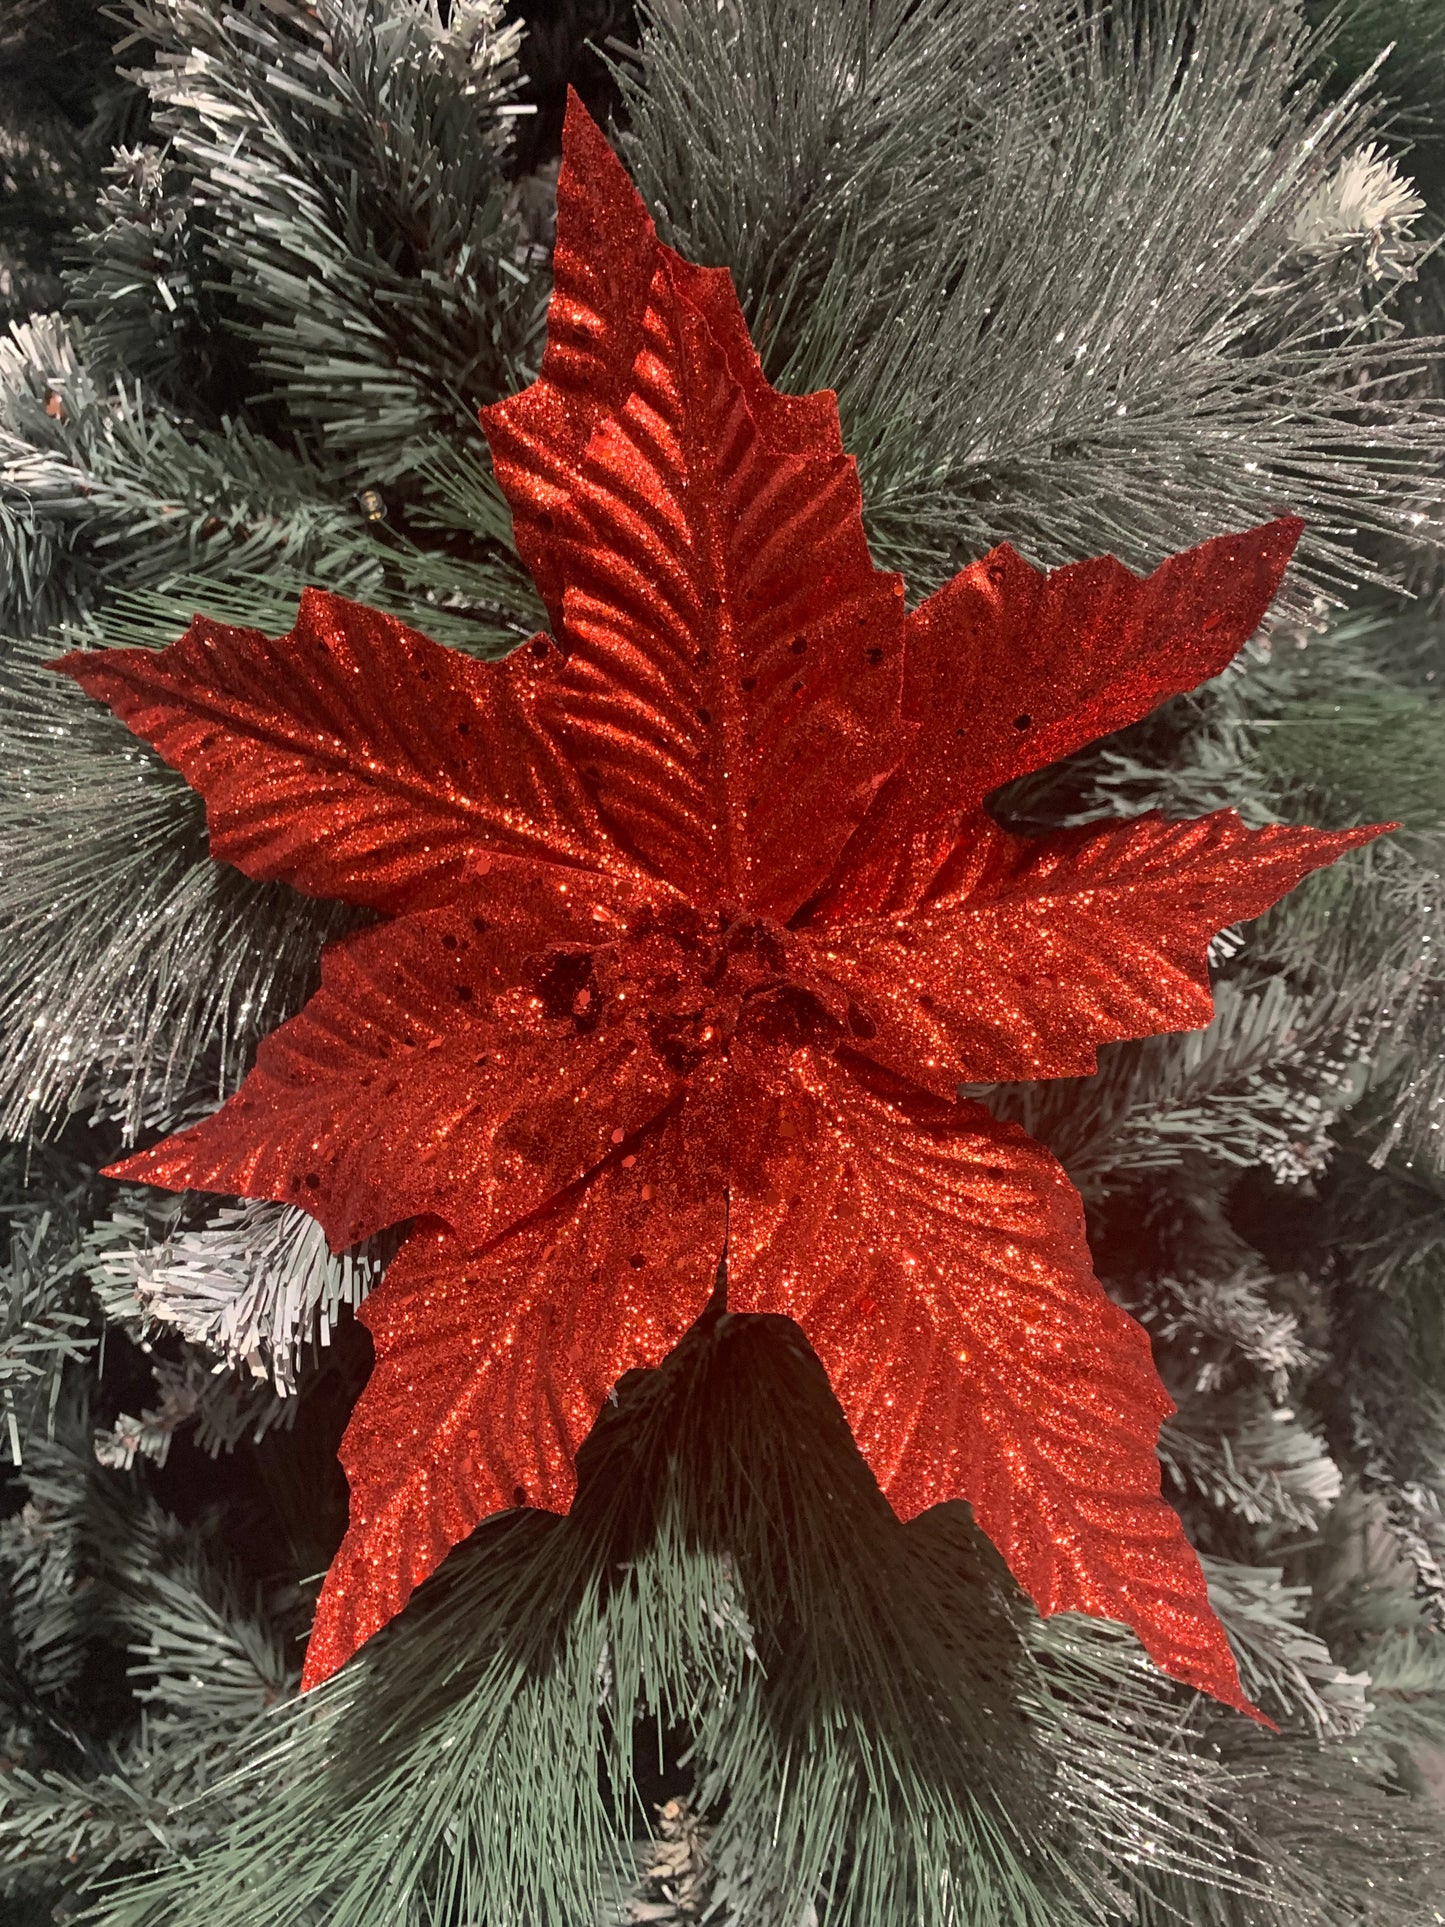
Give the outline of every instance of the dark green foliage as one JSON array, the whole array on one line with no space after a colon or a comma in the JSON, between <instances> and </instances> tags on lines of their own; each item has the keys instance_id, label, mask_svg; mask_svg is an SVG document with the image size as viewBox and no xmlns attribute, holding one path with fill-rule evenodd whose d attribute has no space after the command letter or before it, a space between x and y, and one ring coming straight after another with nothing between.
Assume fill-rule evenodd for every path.
<instances>
[{"instance_id":1,"label":"dark green foliage","mask_svg":"<svg viewBox=\"0 0 1445 1927\"><path fill-rule=\"evenodd\" d=\"M6 1672L23 1672L27 1690L7 1712L6 1750L12 1760L0 1797L5 1887L16 1894L53 1894L166 1851L183 1852L208 1833L211 1822L184 1807L226 1773L238 1747L259 1736L266 1712L294 1690L296 1673L279 1630L298 1602L273 1597L268 1623L219 1542L217 1518L188 1531L130 1481L99 1471L89 1450L84 1411L70 1411L55 1444L39 1447L26 1471L26 1505L0 1525L0 1565L9 1591Z\"/></svg>"},{"instance_id":2,"label":"dark green foliage","mask_svg":"<svg viewBox=\"0 0 1445 1927\"><path fill-rule=\"evenodd\" d=\"M26 1451L50 1437L69 1367L90 1363L100 1335L79 1254L97 1186L92 1169L61 1152L45 1149L36 1159L10 1148L0 1160L0 1218L8 1245L8 1258L0 1273L0 1403L8 1461L18 1465Z\"/></svg>"},{"instance_id":3,"label":"dark green foliage","mask_svg":"<svg viewBox=\"0 0 1445 1927\"><path fill-rule=\"evenodd\" d=\"M583 1453L579 1499L565 1522L526 1514L484 1527L355 1669L286 1717L232 1793L239 1810L201 1862L163 1874L101 1910L110 1927L159 1927L183 1899L217 1927L270 1927L315 1913L334 1927L371 1927L382 1892L390 1922L528 1919L539 1927L597 1919L598 1896L621 1877L637 1782L654 1748L673 1760L685 1739L724 1918L757 1927L791 1927L819 1894L828 1922L1069 1926L1154 1915L1166 1901L1197 1920L1342 1923L1373 1882L1372 1920L1405 1922L1430 1877L1428 1834L1388 1807L1389 1764L1313 1736L1234 1788L1210 1751L1183 1744L1182 1699L1114 1628L1046 1628L1022 1610L996 1558L958 1507L901 1527L863 1466L816 1362L786 1320L707 1316L660 1371L626 1380ZM1343 1892L1329 1892L1309 1858L1346 1791L1378 1807L1369 1856ZM1296 1664L1261 1669L1261 1688L1283 1717L1311 1695ZM1212 1721L1227 1758L1264 1762L1266 1746ZM285 1788L261 1798L260 1782L286 1759ZM1295 1636L1319 1672L1319 1646Z\"/></svg>"},{"instance_id":4,"label":"dark green foliage","mask_svg":"<svg viewBox=\"0 0 1445 1927\"><path fill-rule=\"evenodd\" d=\"M151 62L140 77L152 101L152 145L121 157L70 297L100 372L171 382L190 365L194 403L224 411L246 401L268 404L298 436L348 465L356 487L383 486L406 467L410 446L438 427L472 428L477 406L517 385L541 321L541 289L506 210L502 165L516 34L498 31L491 7L457 0L445 26L434 7L408 6L381 14L365 0L332 0L316 10L277 0L240 9L137 0L130 10ZM214 333L226 346L207 363Z\"/></svg>"},{"instance_id":5,"label":"dark green foliage","mask_svg":"<svg viewBox=\"0 0 1445 1927\"><path fill-rule=\"evenodd\" d=\"M1344 815L1375 820L1397 819L1410 828L1435 827L1445 804L1445 710L1436 696L1388 686L1340 698L1326 694L1303 696L1273 723L1261 744L1261 759L1281 788L1295 785L1314 793L1330 793Z\"/></svg>"},{"instance_id":6,"label":"dark green foliage","mask_svg":"<svg viewBox=\"0 0 1445 1927\"><path fill-rule=\"evenodd\" d=\"M1330 23L1334 33L1332 52L1336 73L1345 81L1367 70L1389 49L1382 77L1385 88L1404 114L1404 126L1417 143L1438 145L1445 141L1438 114L1445 78L1445 19L1431 0L1306 0L1306 11L1314 20Z\"/></svg>"},{"instance_id":7,"label":"dark green foliage","mask_svg":"<svg viewBox=\"0 0 1445 1927\"><path fill-rule=\"evenodd\" d=\"M368 588L381 572L361 509L326 486L315 465L236 420L205 432L176 419L137 386L104 383L91 373L71 324L57 316L20 324L11 340L0 344L0 543L12 564L0 601L3 634L28 636L78 614L109 585L136 589L225 559L227 570L289 572L295 580L322 573L342 590Z\"/></svg>"},{"instance_id":8,"label":"dark green foliage","mask_svg":"<svg viewBox=\"0 0 1445 1927\"><path fill-rule=\"evenodd\" d=\"M0 323L51 307L60 298L63 253L73 229L87 214L112 144L134 137L145 120L141 97L116 74L111 59L112 34L96 0L9 0L0 15Z\"/></svg>"}]
</instances>

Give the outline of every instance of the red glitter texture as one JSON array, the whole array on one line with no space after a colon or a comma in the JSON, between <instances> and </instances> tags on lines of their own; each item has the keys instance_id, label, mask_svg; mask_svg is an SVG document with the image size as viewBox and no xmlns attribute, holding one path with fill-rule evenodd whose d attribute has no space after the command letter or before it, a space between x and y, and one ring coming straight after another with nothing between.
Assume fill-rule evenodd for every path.
<instances>
[{"instance_id":1,"label":"red glitter texture","mask_svg":"<svg viewBox=\"0 0 1445 1927\"><path fill-rule=\"evenodd\" d=\"M1045 1150L955 1094L959 1082L1087 1073L1098 1044L1209 1021L1208 939L1376 831L1247 830L1230 811L1182 824L1151 817L1020 841L982 813L986 794L1217 674L1259 622L1299 536L1294 520L1205 543L1141 580L1110 558L1043 574L1003 547L907 615L900 578L872 567L833 395L779 396L764 379L726 272L691 267L665 246L604 138L574 100L568 108L548 346L539 381L482 416L521 549L548 603L554 637L481 664L360 606L311 590L280 640L198 619L172 648L70 655L59 665L160 751L206 799L213 855L247 872L380 911L383 921L327 950L318 995L264 1044L242 1090L209 1119L114 1168L120 1177L292 1202L316 1215L336 1247L405 1220L412 1234L364 1310L377 1362L343 1443L352 1522L322 1591L305 1670L309 1686L337 1669L483 1516L514 1504L567 1509L576 1449L621 1373L659 1362L705 1306L726 1244L730 1308L792 1315L820 1355L862 1450L900 1516L962 1496L1043 1612L1076 1609L1128 1623L1171 1675L1249 1710L1195 1556L1160 1492L1156 1431L1170 1409L1142 1331L1093 1278L1078 1196Z\"/></svg>"}]
</instances>

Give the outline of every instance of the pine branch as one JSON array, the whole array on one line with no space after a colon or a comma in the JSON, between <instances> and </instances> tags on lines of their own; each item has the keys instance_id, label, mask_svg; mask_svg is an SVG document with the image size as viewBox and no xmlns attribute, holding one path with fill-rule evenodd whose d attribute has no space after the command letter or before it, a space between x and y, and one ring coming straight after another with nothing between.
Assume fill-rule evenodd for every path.
<instances>
[{"instance_id":1,"label":"pine branch","mask_svg":"<svg viewBox=\"0 0 1445 1927\"><path fill-rule=\"evenodd\" d=\"M1430 350L1336 320L1328 264L1300 257L1294 229L1331 173L1373 130L1362 88L1325 107L1313 77L1322 49L1299 22L1254 4L1129 6L1114 29L1065 7L842 5L819 16L806 0L752 0L715 19L661 0L646 11L638 65L622 69L633 163L672 240L691 256L732 266L770 374L792 388L837 387L847 445L859 458L870 540L920 588L1005 537L1036 561L1053 563L1108 549L1142 567L1216 529L1254 524L1287 504L1307 519L1294 605L1309 585L1333 597L1374 573L1360 534L1406 532L1433 496L1422 462L1439 433L1434 404L1401 393L1401 380ZM1300 274L1313 275L1315 311L1298 320ZM1288 260L1289 295L1268 292Z\"/></svg>"},{"instance_id":2,"label":"pine branch","mask_svg":"<svg viewBox=\"0 0 1445 1927\"><path fill-rule=\"evenodd\" d=\"M9 1459L18 1466L35 1441L52 1436L67 1369L90 1360L100 1334L78 1259L91 1183L89 1174L61 1156L42 1155L36 1162L13 1150L0 1157L0 1214L9 1221L8 1255L0 1272L0 1404Z\"/></svg>"},{"instance_id":3,"label":"pine branch","mask_svg":"<svg viewBox=\"0 0 1445 1927\"><path fill-rule=\"evenodd\" d=\"M327 583L341 593L364 594L382 573L361 509L329 500L318 471L236 421L208 433L182 427L121 378L107 389L89 372L82 347L65 322L51 316L21 325L0 349L0 550L9 586L0 605L0 624L7 633L35 634L70 616L110 584L132 587L224 561L228 572L260 574L278 570Z\"/></svg>"},{"instance_id":4,"label":"pine branch","mask_svg":"<svg viewBox=\"0 0 1445 1927\"><path fill-rule=\"evenodd\" d=\"M1187 1492L1192 1488L1215 1508L1256 1529L1255 1542L1261 1550L1318 1526L1344 1488L1342 1474L1321 1439L1288 1408L1273 1408L1259 1395L1243 1391L1230 1397L1185 1398L1178 1413L1161 1428L1159 1451L1167 1480Z\"/></svg>"},{"instance_id":5,"label":"pine branch","mask_svg":"<svg viewBox=\"0 0 1445 1927\"><path fill-rule=\"evenodd\" d=\"M163 149L141 163L159 178L89 242L87 267L70 281L77 312L89 321L104 365L121 370L133 343L213 316L239 343L254 344L254 368L287 421L308 444L348 463L356 486L381 485L406 468L409 440L426 429L467 430L479 405L522 384L541 324L541 285L506 209L502 162L508 142L519 28L505 25L492 1L324 0L309 8L284 0L219 10L201 0L132 0L130 11L153 62L133 76L149 93ZM137 225L179 236L205 270L162 281L160 258L137 275Z\"/></svg>"},{"instance_id":6,"label":"pine branch","mask_svg":"<svg viewBox=\"0 0 1445 1927\"><path fill-rule=\"evenodd\" d=\"M113 1288L140 1307L146 1320L176 1329L185 1339L258 1376L268 1376L281 1396L294 1395L302 1362L315 1344L328 1345L342 1306L355 1309L379 1278L389 1242L375 1241L346 1254L332 1254L317 1221L295 1208L263 1202L248 1202L218 1210L197 1227L173 1225L155 1243L149 1242L147 1224L132 1210L118 1210L91 1241L93 1260Z\"/></svg>"},{"instance_id":7,"label":"pine branch","mask_svg":"<svg viewBox=\"0 0 1445 1927\"><path fill-rule=\"evenodd\" d=\"M1427 1632L1411 1627L1385 1635L1369 1649L1369 1688L1372 1707L1371 1730L1380 1738L1438 1746L1445 1744L1445 1634Z\"/></svg>"},{"instance_id":8,"label":"pine branch","mask_svg":"<svg viewBox=\"0 0 1445 1927\"><path fill-rule=\"evenodd\" d=\"M97 1636L97 1620L105 1611L104 1597L88 1584L82 1561L82 1539L93 1466L80 1422L67 1410L54 1438L36 1440L25 1459L26 1500L21 1509L0 1524L0 1569L5 1581L8 1663L23 1682L31 1705L10 1708L26 1713L38 1698L42 1711L68 1731L70 1716L79 1712L73 1693L85 1662L87 1645ZM84 1752L84 1742L77 1741L73 1750Z\"/></svg>"},{"instance_id":9,"label":"pine branch","mask_svg":"<svg viewBox=\"0 0 1445 1927\"><path fill-rule=\"evenodd\" d=\"M183 172L174 166L161 146L148 142L117 149L104 168L99 192L82 229L72 242L64 289L69 315L87 332L89 364L101 375L139 386L179 415L201 416L213 428L222 414L234 410L248 386L244 360L225 328L227 285L209 263L210 237Z\"/></svg>"},{"instance_id":10,"label":"pine branch","mask_svg":"<svg viewBox=\"0 0 1445 1927\"><path fill-rule=\"evenodd\" d=\"M59 254L69 233L82 216L97 182L98 165L112 140L123 138L135 119L137 101L133 91L119 82L110 59L109 33L95 0L10 0L0 20L0 178L5 196L0 211L0 325L57 304L61 293Z\"/></svg>"},{"instance_id":11,"label":"pine branch","mask_svg":"<svg viewBox=\"0 0 1445 1927\"><path fill-rule=\"evenodd\" d=\"M1439 104L1445 77L1445 23L1430 0L1307 0L1307 11L1316 18L1330 20L1334 26L1333 58L1340 71L1346 78L1367 70L1389 49L1382 73L1382 84L1404 111L1407 129L1418 138L1441 139Z\"/></svg>"},{"instance_id":12,"label":"pine branch","mask_svg":"<svg viewBox=\"0 0 1445 1927\"><path fill-rule=\"evenodd\" d=\"M616 1832L640 1737L682 1728L694 1760L693 1811L705 1819L711 1899L749 1927L792 1927L814 1901L830 1926L908 1919L932 1927L967 1916L1049 1924L1153 1917L1153 1895L1173 1894L1183 1919L1218 1902L1226 1919L1341 1927L1373 1888L1376 1919L1402 1927L1422 1876L1420 1818L1406 1801L1391 1832L1383 1800L1372 1868L1332 1887L1342 1855L1292 1853L1254 1754L1238 1772L1121 1627L1066 1616L1043 1623L1017 1608L997 1563L956 1507L901 1527L871 1486L817 1368L782 1321L730 1318L699 1330L664 1369L630 1382L584 1454L582 1491L567 1520L520 1516L486 1525L357 1664L276 1722L246 1771L259 1805L221 1822L210 1852L120 1894L101 1913L110 1927L150 1927L182 1900L219 1926L269 1927L315 1905L333 1927L371 1922L380 1880L397 1919L590 1918L599 1891L629 1884L630 1844ZM1278 1690L1342 1722L1344 1688L1294 1622L1294 1603L1253 1591L1236 1605ZM1353 1755L1323 1754L1313 1731L1290 1761L1302 1806L1359 1771Z\"/></svg>"},{"instance_id":13,"label":"pine branch","mask_svg":"<svg viewBox=\"0 0 1445 1927\"><path fill-rule=\"evenodd\" d=\"M118 1655L129 1651L130 1704L138 1720L101 1750L71 1739L62 1689L49 1729L33 1733L25 1755L0 1767L0 1891L85 1892L109 1874L194 1852L207 1836L193 1801L225 1779L237 1749L261 1737L270 1710L294 1693L296 1674L285 1655L283 1636L239 1585L212 1536L181 1526L129 1483L99 1471L84 1448L53 1448L28 1476L32 1495L24 1513L0 1531L0 1559L15 1575L23 1671L44 1692L55 1691L55 1647L66 1656L61 1688L72 1686L87 1655L107 1644ZM23 1552L43 1533L52 1551L63 1548L69 1586L51 1587L41 1614L32 1608Z\"/></svg>"},{"instance_id":14,"label":"pine branch","mask_svg":"<svg viewBox=\"0 0 1445 1927\"><path fill-rule=\"evenodd\" d=\"M1247 1691L1278 1719L1294 1722L1318 1736L1350 1737L1361 1731L1369 1714L1365 1693L1374 1686L1374 1673L1351 1673L1336 1663L1327 1645L1305 1625L1312 1594L1307 1586L1285 1586L1281 1568L1240 1565L1214 1559L1205 1559L1211 1602L1223 1621L1240 1664Z\"/></svg>"}]
</instances>

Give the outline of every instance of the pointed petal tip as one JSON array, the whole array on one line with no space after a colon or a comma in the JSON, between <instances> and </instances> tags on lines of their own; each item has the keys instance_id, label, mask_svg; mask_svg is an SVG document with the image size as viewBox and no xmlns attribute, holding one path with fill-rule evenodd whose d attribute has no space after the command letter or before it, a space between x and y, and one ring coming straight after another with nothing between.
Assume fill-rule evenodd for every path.
<instances>
[{"instance_id":1,"label":"pointed petal tip","mask_svg":"<svg viewBox=\"0 0 1445 1927\"><path fill-rule=\"evenodd\" d=\"M331 605L345 600L331 592L316 586L308 584L301 589L297 604L298 622L303 615L308 615L314 611L324 610Z\"/></svg>"},{"instance_id":2,"label":"pointed petal tip","mask_svg":"<svg viewBox=\"0 0 1445 1927\"><path fill-rule=\"evenodd\" d=\"M345 1663L345 1657L339 1657L328 1648L319 1647L314 1633L307 1649L299 1689L300 1693L304 1696L334 1676Z\"/></svg>"},{"instance_id":3,"label":"pointed petal tip","mask_svg":"<svg viewBox=\"0 0 1445 1927\"><path fill-rule=\"evenodd\" d=\"M320 1588L304 1658L300 1689L303 1696L333 1678L401 1608L411 1588L407 1586L398 1597L391 1590L384 1605L365 1595L358 1601L344 1580L355 1576L346 1563L353 1549L356 1526L353 1508L353 1520Z\"/></svg>"},{"instance_id":4,"label":"pointed petal tip","mask_svg":"<svg viewBox=\"0 0 1445 1927\"><path fill-rule=\"evenodd\" d=\"M1132 1626L1152 1663L1166 1676L1277 1734L1280 1727L1247 1696L1241 1680L1236 1656L1209 1597L1205 1581L1202 1601L1207 1619L1202 1645L1196 1645L1192 1653L1181 1654L1156 1638L1156 1629L1129 1618L1120 1622Z\"/></svg>"},{"instance_id":5,"label":"pointed petal tip","mask_svg":"<svg viewBox=\"0 0 1445 1927\"><path fill-rule=\"evenodd\" d=\"M1282 571L1292 556L1307 526L1303 518L1292 514L1283 514L1264 522L1209 538L1197 545L1198 549L1209 550L1221 545L1237 545L1243 543L1277 561ZM1186 550L1183 554L1193 554L1195 550Z\"/></svg>"},{"instance_id":6,"label":"pointed petal tip","mask_svg":"<svg viewBox=\"0 0 1445 1927\"><path fill-rule=\"evenodd\" d=\"M565 174L581 176L589 188L600 189L604 196L617 196L624 204L641 212L650 227L652 219L635 184L604 130L588 109L576 89L568 83L562 140L562 167ZM559 207L565 199L567 191L559 178Z\"/></svg>"},{"instance_id":7,"label":"pointed petal tip","mask_svg":"<svg viewBox=\"0 0 1445 1927\"><path fill-rule=\"evenodd\" d=\"M1177 1658L1143 1638L1143 1629L1135 1625L1151 1661L1166 1676L1214 1701L1219 1705L1241 1714L1272 1733L1279 1733L1280 1727L1247 1696L1240 1679L1237 1663L1219 1623L1215 1618L1212 1650L1207 1656L1180 1664ZM1213 1619L1212 1605L1208 1611Z\"/></svg>"},{"instance_id":8,"label":"pointed petal tip","mask_svg":"<svg viewBox=\"0 0 1445 1927\"><path fill-rule=\"evenodd\" d=\"M1287 544L1287 552L1291 555L1297 546L1307 526L1303 518L1293 514L1286 514L1275 518L1269 523L1262 525L1262 532L1271 532L1277 534L1282 543Z\"/></svg>"},{"instance_id":9,"label":"pointed petal tip","mask_svg":"<svg viewBox=\"0 0 1445 1927\"><path fill-rule=\"evenodd\" d=\"M1276 1722L1248 1698L1244 1691L1231 1652L1230 1659L1230 1683L1200 1679L1188 1683L1219 1704L1247 1717L1269 1732L1278 1734L1281 1730Z\"/></svg>"},{"instance_id":10,"label":"pointed petal tip","mask_svg":"<svg viewBox=\"0 0 1445 1927\"><path fill-rule=\"evenodd\" d=\"M45 663L44 668L52 672L66 676L78 683L85 692L102 700L106 700L103 682L108 670L113 670L118 663L128 658L133 652L129 650L87 649L74 649Z\"/></svg>"},{"instance_id":11,"label":"pointed petal tip","mask_svg":"<svg viewBox=\"0 0 1445 1927\"><path fill-rule=\"evenodd\" d=\"M1271 602L1289 569L1307 525L1302 518L1294 515L1283 515L1245 532L1245 538L1272 578Z\"/></svg>"},{"instance_id":12,"label":"pointed petal tip","mask_svg":"<svg viewBox=\"0 0 1445 1927\"><path fill-rule=\"evenodd\" d=\"M585 137L588 130L595 130L598 126L575 86L570 80L566 86L563 135L564 145L569 138Z\"/></svg>"},{"instance_id":13,"label":"pointed petal tip","mask_svg":"<svg viewBox=\"0 0 1445 1927\"><path fill-rule=\"evenodd\" d=\"M1279 1734L1279 1725L1248 1697L1242 1686L1232 1652L1227 1647L1217 1670L1204 1667L1175 1670L1156 1654L1149 1654L1153 1664L1168 1676L1232 1712L1239 1713L1271 1733ZM1227 1655L1227 1672L1224 1664Z\"/></svg>"},{"instance_id":14,"label":"pointed petal tip","mask_svg":"<svg viewBox=\"0 0 1445 1927\"><path fill-rule=\"evenodd\" d=\"M1225 1644L1221 1629L1219 1664L1215 1670L1202 1669L1199 1675L1192 1679L1182 1672L1173 1675L1229 1710L1242 1714L1269 1731L1277 1734L1280 1730L1276 1722L1251 1701L1244 1690L1232 1650Z\"/></svg>"},{"instance_id":15,"label":"pointed petal tip","mask_svg":"<svg viewBox=\"0 0 1445 1927\"><path fill-rule=\"evenodd\" d=\"M1352 851L1369 845L1381 837L1401 830L1405 825L1397 821L1354 826L1337 831L1319 831L1313 832L1320 840L1321 853L1316 867L1327 867Z\"/></svg>"},{"instance_id":16,"label":"pointed petal tip","mask_svg":"<svg viewBox=\"0 0 1445 1927\"><path fill-rule=\"evenodd\" d=\"M157 1174L154 1165L154 1152L162 1147L156 1146L144 1151L136 1152L101 1169L99 1175L123 1182L148 1184L174 1191L183 1191L190 1187Z\"/></svg>"}]
</instances>

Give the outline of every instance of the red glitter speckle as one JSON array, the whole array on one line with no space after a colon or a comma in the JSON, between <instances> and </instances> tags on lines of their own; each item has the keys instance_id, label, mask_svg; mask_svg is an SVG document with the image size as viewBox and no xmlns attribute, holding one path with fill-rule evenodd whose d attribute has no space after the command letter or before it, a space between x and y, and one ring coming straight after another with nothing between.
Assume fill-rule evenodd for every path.
<instances>
[{"instance_id":1,"label":"red glitter speckle","mask_svg":"<svg viewBox=\"0 0 1445 1927\"><path fill-rule=\"evenodd\" d=\"M963 1496L1043 1611L1081 1610L1132 1624L1161 1667L1235 1706L1248 1707L1194 1554L1160 1492L1156 1429L1169 1408L1143 1334L1093 1278L1077 1195L1045 1150L954 1095L959 1082L1087 1072L1100 1043L1208 1021L1208 941L1375 831L1247 830L1230 811L1183 824L1148 817L1020 841L983 814L986 795L1221 671L1260 620L1300 532L1291 520L1203 544L1141 579L1107 557L1045 574L1003 547L906 614L899 577L873 568L832 394L780 395L764 379L726 272L691 266L662 244L620 164L574 98L567 115L548 344L539 381L483 414L495 466L554 630L501 662L477 662L363 606L312 590L281 639L201 619L170 649L77 652L59 664L159 750L206 799L213 854L247 873L373 909L383 920L328 950L317 996L263 1044L243 1093L203 1122L114 1168L129 1179L289 1200L294 1182L336 1246L408 1220L410 1237L365 1309L377 1363L343 1441L352 1523L323 1588L304 1679L332 1673L483 1516L513 1504L569 1505L575 1452L620 1374L661 1360L707 1303L727 1240L729 1306L794 1316L822 1359L864 1454L900 1515Z\"/></svg>"}]
</instances>

